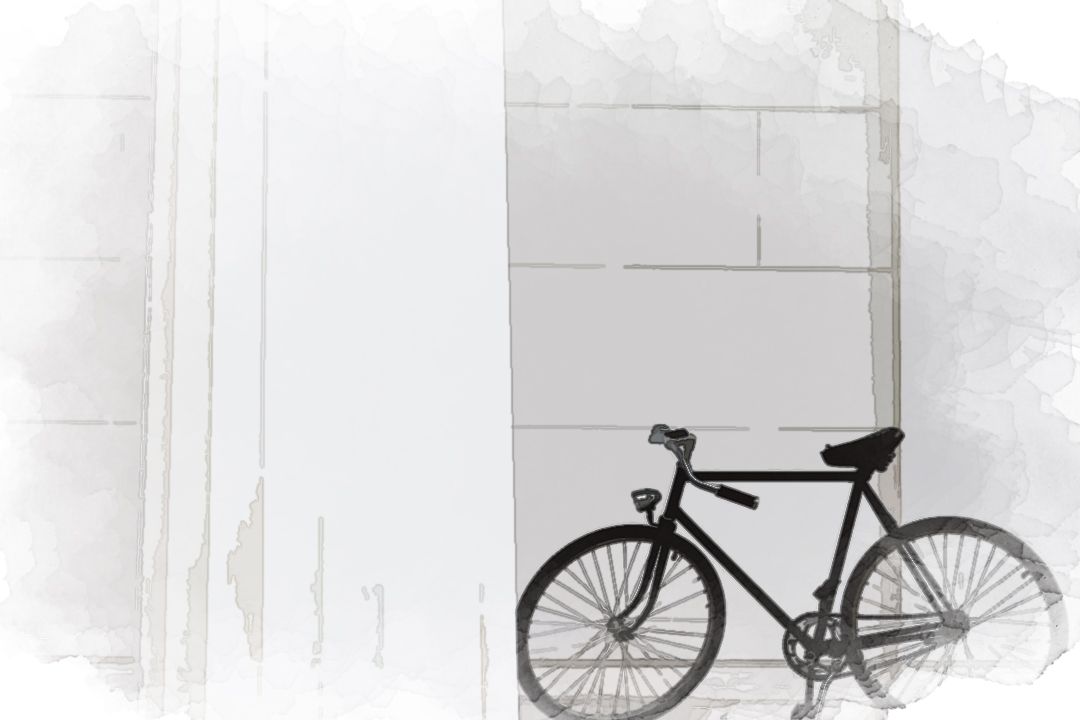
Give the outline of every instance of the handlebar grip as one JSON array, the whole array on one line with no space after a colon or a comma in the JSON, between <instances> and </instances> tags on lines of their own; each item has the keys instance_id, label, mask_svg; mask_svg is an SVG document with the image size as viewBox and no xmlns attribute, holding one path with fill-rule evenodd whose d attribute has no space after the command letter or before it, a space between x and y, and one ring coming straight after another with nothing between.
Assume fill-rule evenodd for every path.
<instances>
[{"instance_id":1,"label":"handlebar grip","mask_svg":"<svg viewBox=\"0 0 1080 720\"><path fill-rule=\"evenodd\" d=\"M719 485L716 489L715 494L719 497L748 508L756 510L759 502L759 497L724 485Z\"/></svg>"}]
</instances>

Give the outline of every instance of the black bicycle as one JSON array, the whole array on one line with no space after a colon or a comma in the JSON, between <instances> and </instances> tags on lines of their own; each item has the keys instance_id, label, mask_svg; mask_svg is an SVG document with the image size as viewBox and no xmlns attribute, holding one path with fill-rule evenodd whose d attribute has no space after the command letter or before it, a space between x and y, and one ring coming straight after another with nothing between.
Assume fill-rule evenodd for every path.
<instances>
[{"instance_id":1,"label":"black bicycle","mask_svg":"<svg viewBox=\"0 0 1080 720\"><path fill-rule=\"evenodd\" d=\"M900 526L871 487L872 475L887 470L905 434L894 427L821 451L825 464L845 471L694 472L690 461L697 438L686 430L655 425L648 441L673 451L678 461L663 513L653 519L663 495L653 488L631 493L636 509L646 515L648 524L614 526L595 531L568 544L543 565L525 589L517 607L518 677L526 696L549 716L570 719L644 720L665 713L690 694L710 670L721 645L725 623L725 598L717 572L698 546L708 552L785 630L780 648L789 667L806 681L805 698L791 713L794 719L818 714L832 680L853 676L875 706L893 708L923 697L948 674L1011 682L1029 682L1064 651L1067 635L1062 594L1048 567L1017 537L988 523L960 517L933 517ZM852 487L828 578L813 593L818 609L792 618L680 508L687 484L748 508L757 508L758 497L727 486L724 482L850 482ZM851 570L837 614L833 609L860 500L865 498L886 532ZM680 527L697 542L697 546L676 532Z\"/></svg>"}]
</instances>

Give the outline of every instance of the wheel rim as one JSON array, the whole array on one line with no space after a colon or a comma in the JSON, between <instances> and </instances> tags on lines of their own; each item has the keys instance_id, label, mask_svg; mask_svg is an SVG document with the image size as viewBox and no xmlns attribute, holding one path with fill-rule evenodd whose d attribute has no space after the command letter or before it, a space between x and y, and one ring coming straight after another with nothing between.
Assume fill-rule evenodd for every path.
<instances>
[{"instance_id":1,"label":"wheel rim","mask_svg":"<svg viewBox=\"0 0 1080 720\"><path fill-rule=\"evenodd\" d=\"M854 611L854 630L860 646L860 680L888 705L902 705L924 697L948 675L984 679L1006 683L1030 683L1060 651L1062 619L1061 594L1048 570L1020 541L1002 531L979 524L953 521L923 534L885 545L867 571ZM912 551L944 596L947 606L939 609L927 597L922 586L932 584L913 570ZM909 632L907 641L868 648L866 638L891 632Z\"/></svg>"},{"instance_id":2,"label":"wheel rim","mask_svg":"<svg viewBox=\"0 0 1080 720\"><path fill-rule=\"evenodd\" d=\"M714 615L702 570L681 554L669 552L655 607L638 629L627 634L645 602L639 604L624 623L617 620L642 586L652 542L646 539L617 539L599 543L580 553L553 576L539 594L527 621L526 664L541 695L536 701L566 718L624 718L647 717L661 710L667 700L687 682L709 646L710 633L714 630Z\"/></svg>"}]
</instances>

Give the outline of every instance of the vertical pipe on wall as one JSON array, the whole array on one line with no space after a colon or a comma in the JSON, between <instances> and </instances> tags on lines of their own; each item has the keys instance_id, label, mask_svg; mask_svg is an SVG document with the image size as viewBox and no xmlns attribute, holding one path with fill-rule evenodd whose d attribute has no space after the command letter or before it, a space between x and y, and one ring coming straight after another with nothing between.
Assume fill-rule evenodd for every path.
<instances>
[{"instance_id":1,"label":"vertical pipe on wall","mask_svg":"<svg viewBox=\"0 0 1080 720\"><path fill-rule=\"evenodd\" d=\"M901 425L900 217L899 96L899 40L898 9L882 1L879 5L878 38L878 105L877 122L868 115L868 149L870 164L870 266L890 268L888 274L872 274L870 281L870 304L873 362L873 384L875 423L879 426ZM879 477L878 492L889 511L900 521L902 516L902 499L900 473L900 455L890 469Z\"/></svg>"},{"instance_id":2,"label":"vertical pipe on wall","mask_svg":"<svg viewBox=\"0 0 1080 720\"><path fill-rule=\"evenodd\" d=\"M146 423L147 461L142 558L142 608L141 653L143 698L151 710L168 711L184 709L196 717L200 716L206 672L208 537L210 479L215 197L218 11L212 4L187 12L179 0L164 0L159 7L155 136L149 296L150 325Z\"/></svg>"}]
</instances>

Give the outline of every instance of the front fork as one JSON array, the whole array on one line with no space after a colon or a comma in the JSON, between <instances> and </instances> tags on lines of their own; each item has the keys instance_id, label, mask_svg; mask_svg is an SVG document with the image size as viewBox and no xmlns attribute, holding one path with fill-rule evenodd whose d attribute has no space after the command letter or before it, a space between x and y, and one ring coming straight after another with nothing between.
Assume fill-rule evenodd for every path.
<instances>
[{"instance_id":1,"label":"front fork","mask_svg":"<svg viewBox=\"0 0 1080 720\"><path fill-rule=\"evenodd\" d=\"M652 546L646 559L643 578L633 596L627 605L614 619L618 627L615 634L622 639L627 639L639 629L655 608L668 560L670 547L661 541ZM675 522L669 518L661 517L656 525L662 532L662 536L674 536ZM641 611L632 623L626 624L628 617L644 602Z\"/></svg>"}]
</instances>

